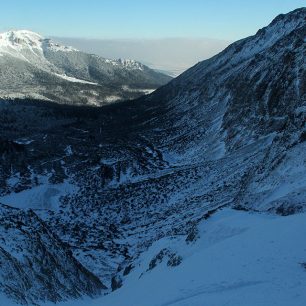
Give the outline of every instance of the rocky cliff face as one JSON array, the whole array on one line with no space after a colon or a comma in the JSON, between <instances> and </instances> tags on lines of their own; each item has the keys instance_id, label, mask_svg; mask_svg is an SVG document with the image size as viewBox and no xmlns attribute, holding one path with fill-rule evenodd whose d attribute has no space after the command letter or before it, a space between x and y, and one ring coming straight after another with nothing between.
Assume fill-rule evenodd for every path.
<instances>
[{"instance_id":1,"label":"rocky cliff face","mask_svg":"<svg viewBox=\"0 0 306 306\"><path fill-rule=\"evenodd\" d=\"M11 164L6 154L1 165L3 203L14 206L19 209L32 208L35 201L35 212L49 231L55 234L71 251L76 259L111 289L120 286L143 252L155 241L165 237L186 235L191 242L198 237L198 222L208 218L221 207L229 206L237 209L270 212L286 215L305 210L306 187L305 134L306 87L305 44L306 10L300 9L288 14L277 17L271 24L253 36L237 42L212 59L200 63L152 94L134 101L121 103L97 109L69 107L30 101L1 102L3 120L0 125L2 137L23 146L22 162ZM164 250L167 260L179 261L180 256ZM26 200L24 205L20 203L20 197ZM159 260L158 252L152 259ZM15 151L9 150L12 159ZM13 251L4 249L9 255ZM26 121L28 130L23 129Z\"/></svg>"}]
</instances>

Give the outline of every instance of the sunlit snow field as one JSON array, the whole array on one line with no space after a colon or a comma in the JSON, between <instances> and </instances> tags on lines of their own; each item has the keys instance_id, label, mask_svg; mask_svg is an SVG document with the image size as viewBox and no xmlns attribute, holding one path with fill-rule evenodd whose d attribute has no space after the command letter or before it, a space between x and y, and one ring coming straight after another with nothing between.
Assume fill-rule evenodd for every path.
<instances>
[{"instance_id":1,"label":"sunlit snow field","mask_svg":"<svg viewBox=\"0 0 306 306\"><path fill-rule=\"evenodd\" d=\"M169 237L155 242L139 259L137 265L127 278L123 287L107 296L95 300L89 299L57 304L63 306L96 306L100 305L111 306L219 306L223 305L238 306L269 306L273 305L282 306L304 306L306 299L306 271L302 264L306 258L306 225L305 220L306 214L299 214L285 217L223 209L208 220L201 223L199 230L200 238L187 247L185 237ZM170 246L172 251L182 256L183 260L179 266L173 267L167 266L166 262L162 262L151 271L147 271L151 260L162 249Z\"/></svg>"}]
</instances>

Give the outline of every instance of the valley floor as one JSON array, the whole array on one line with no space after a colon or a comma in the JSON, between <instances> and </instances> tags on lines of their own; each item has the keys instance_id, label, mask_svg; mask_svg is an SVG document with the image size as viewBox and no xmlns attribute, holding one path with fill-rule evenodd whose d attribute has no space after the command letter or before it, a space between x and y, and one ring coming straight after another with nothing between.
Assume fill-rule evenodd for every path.
<instances>
[{"instance_id":1,"label":"valley floor","mask_svg":"<svg viewBox=\"0 0 306 306\"><path fill-rule=\"evenodd\" d=\"M199 224L199 238L195 241L187 243L185 236L163 238L152 245L149 250L141 255L135 267L126 279L122 288L106 296L94 300L88 299L58 304L62 306L153 306L256 306L301 306L306 304L306 270L303 264L306 260L306 214L299 214L285 217L240 211L229 209L222 209L207 220ZM180 265L172 267L167 265L167 258L157 260L157 264L154 268L148 269L152 259L165 248L183 259Z\"/></svg>"}]
</instances>

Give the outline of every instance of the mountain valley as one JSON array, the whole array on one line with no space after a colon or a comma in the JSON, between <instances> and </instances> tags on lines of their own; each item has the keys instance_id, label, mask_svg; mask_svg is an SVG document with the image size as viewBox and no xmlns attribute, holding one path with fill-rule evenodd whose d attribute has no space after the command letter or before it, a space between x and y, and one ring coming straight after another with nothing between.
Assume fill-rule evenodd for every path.
<instances>
[{"instance_id":1,"label":"mountain valley","mask_svg":"<svg viewBox=\"0 0 306 306\"><path fill-rule=\"evenodd\" d=\"M0 292L14 304L44 305L61 302L65 305L147 306L151 305L202 306L205 300L212 305L241 305L251 296L255 305L271 305L276 303L279 293L285 306L289 300L296 306L303 305L306 296L304 291L306 253L303 241L306 200L306 44L306 8L301 8L285 15L280 15L253 36L237 41L217 55L194 66L173 80L152 71L136 62L118 62L114 63L42 40L48 46L30 69L27 57L36 53L15 53L25 58L13 61L22 71L17 80L26 85L15 99L4 98L3 92L10 92L9 85L16 78L14 65L8 64L11 74L0 73L2 98L0 102L0 219ZM102 79L100 72L89 73L88 62L94 67L112 67L111 75L117 76L123 65L129 71L120 82L130 88L145 89L161 86L151 94L143 95L131 90L120 98L128 100L105 104L105 97L115 93L103 91L94 102L83 101L78 90L96 90ZM40 81L34 82L38 68L42 75L52 75L57 81L46 92ZM146 75L147 81L130 78L135 69ZM2 55L0 50L0 67L8 57ZM29 81L24 80L25 71L32 75ZM25 90L38 96L23 96ZM261 249L256 254L254 244L259 244ZM266 298L265 304L260 304L262 293ZM52 82L43 76L48 88ZM270 251L269 246L274 243L278 247ZM254 273L255 268L267 274ZM169 291L164 290L169 279ZM177 278L179 287L173 285ZM290 284L298 284L294 290Z\"/></svg>"}]
</instances>

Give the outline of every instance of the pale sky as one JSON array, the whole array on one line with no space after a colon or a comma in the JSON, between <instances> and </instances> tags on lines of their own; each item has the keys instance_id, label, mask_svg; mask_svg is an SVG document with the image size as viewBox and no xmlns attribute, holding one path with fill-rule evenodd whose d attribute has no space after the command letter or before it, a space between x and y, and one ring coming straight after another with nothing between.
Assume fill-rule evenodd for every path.
<instances>
[{"instance_id":1,"label":"pale sky","mask_svg":"<svg viewBox=\"0 0 306 306\"><path fill-rule=\"evenodd\" d=\"M170 37L203 38L201 37L233 41L252 34L258 29L270 22L275 16L306 5L306 0L177 0L56 0L2 0L0 8L0 31L5 31L11 29L25 29L32 30L46 36L56 36L90 38L161 38Z\"/></svg>"},{"instance_id":2,"label":"pale sky","mask_svg":"<svg viewBox=\"0 0 306 306\"><path fill-rule=\"evenodd\" d=\"M224 49L231 42L255 34L257 30L269 24L278 14L287 12L306 5L306 0L169 0L15 0L2 0L0 7L0 32L15 29L25 29L34 31L46 37L55 37L58 41L86 52L93 53L109 58L131 58L142 62L153 68L168 71L176 75L200 61L210 57Z\"/></svg>"},{"instance_id":3,"label":"pale sky","mask_svg":"<svg viewBox=\"0 0 306 306\"><path fill-rule=\"evenodd\" d=\"M176 76L185 70L198 62L208 58L223 50L230 42L219 40L200 38L175 38L153 39L110 39L106 40L92 39L87 39L65 38L54 37L53 39L58 42L66 45L70 45L85 52L97 54L107 58L115 59L122 58L130 58L141 62L157 70L163 70L169 74Z\"/></svg>"}]
</instances>

